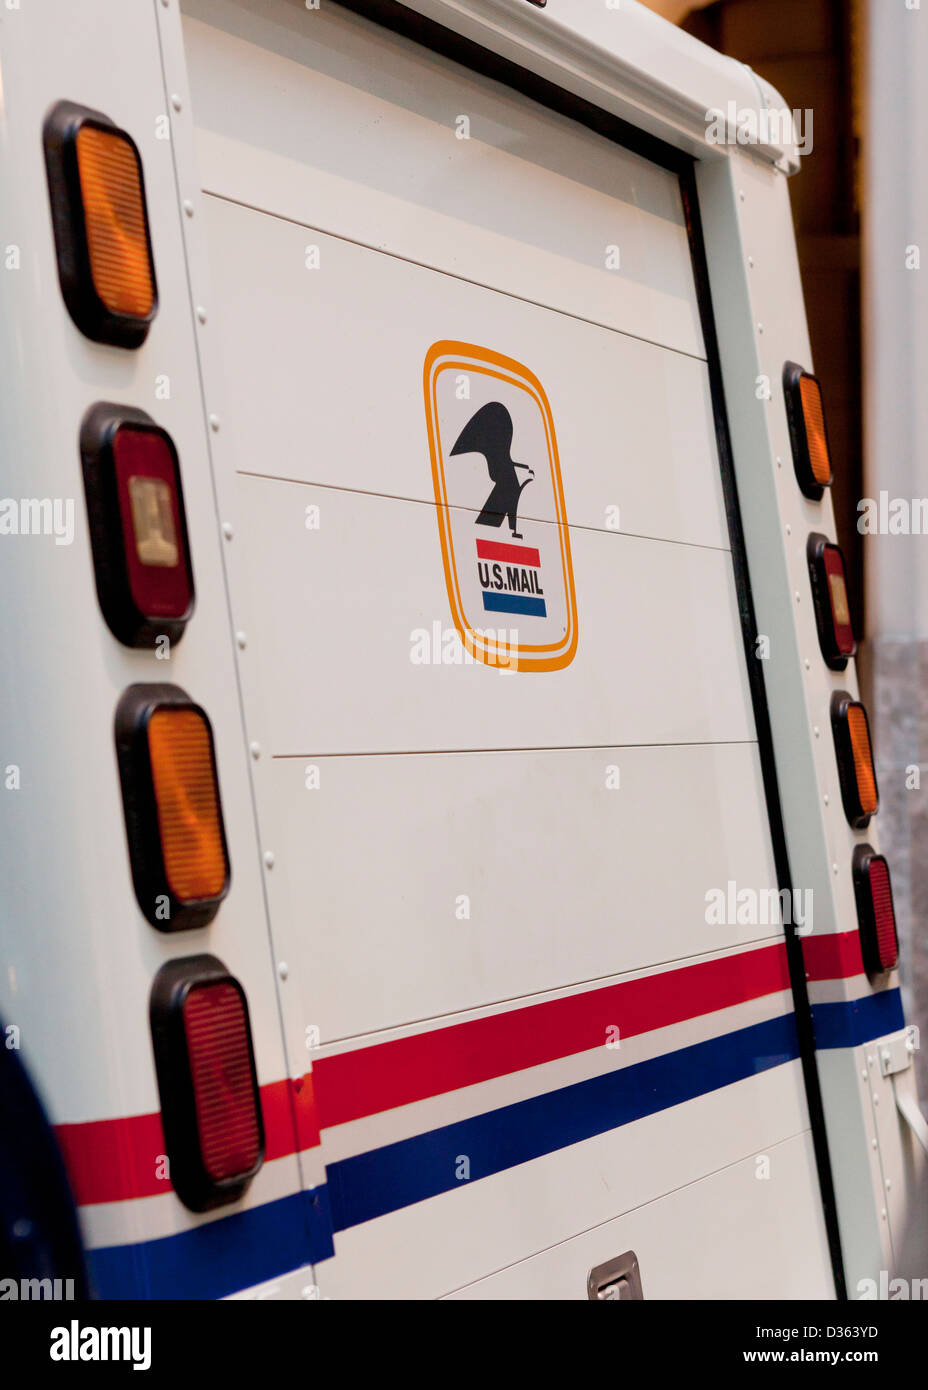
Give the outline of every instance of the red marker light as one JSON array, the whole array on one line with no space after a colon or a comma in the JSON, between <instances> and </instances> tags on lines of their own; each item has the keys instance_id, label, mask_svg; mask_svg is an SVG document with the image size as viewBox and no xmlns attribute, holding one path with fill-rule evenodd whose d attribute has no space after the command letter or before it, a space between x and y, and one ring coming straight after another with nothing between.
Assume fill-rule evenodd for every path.
<instances>
[{"instance_id":1,"label":"red marker light","mask_svg":"<svg viewBox=\"0 0 928 1390\"><path fill-rule=\"evenodd\" d=\"M231 980L196 985L188 991L182 1010L196 1107L198 1131L204 1167L213 1182L225 1182L253 1169L261 1152L260 1114L252 1081L253 1061L244 996L239 986Z\"/></svg>"},{"instance_id":2,"label":"red marker light","mask_svg":"<svg viewBox=\"0 0 928 1390\"><path fill-rule=\"evenodd\" d=\"M824 536L814 533L809 538L807 549L811 585L820 645L824 659L831 669L843 670L857 649L851 619L843 554L838 546L828 542Z\"/></svg>"},{"instance_id":3,"label":"red marker light","mask_svg":"<svg viewBox=\"0 0 928 1390\"><path fill-rule=\"evenodd\" d=\"M264 1160L265 1136L247 1003L242 987L213 955L198 955L169 962L159 970L151 990L150 1017L163 1123L172 1183L183 1203L196 1212L231 1203L241 1197Z\"/></svg>"},{"instance_id":4,"label":"red marker light","mask_svg":"<svg viewBox=\"0 0 928 1390\"><path fill-rule=\"evenodd\" d=\"M142 411L103 402L90 409L81 428L81 448L98 594L104 617L116 637L128 646L153 646L160 636L178 642L193 610L194 590L178 458L171 438Z\"/></svg>"},{"instance_id":5,"label":"red marker light","mask_svg":"<svg viewBox=\"0 0 928 1390\"><path fill-rule=\"evenodd\" d=\"M183 541L184 528L180 510L177 458L167 435L153 429L121 425L113 438L112 446L131 596L140 612L151 618L184 619L191 606L192 588Z\"/></svg>"},{"instance_id":6,"label":"red marker light","mask_svg":"<svg viewBox=\"0 0 928 1390\"><path fill-rule=\"evenodd\" d=\"M862 956L868 975L882 974L896 966L898 960L898 942L890 877L887 861L883 856L876 854L869 845L859 845L854 852L853 870Z\"/></svg>"}]
</instances>

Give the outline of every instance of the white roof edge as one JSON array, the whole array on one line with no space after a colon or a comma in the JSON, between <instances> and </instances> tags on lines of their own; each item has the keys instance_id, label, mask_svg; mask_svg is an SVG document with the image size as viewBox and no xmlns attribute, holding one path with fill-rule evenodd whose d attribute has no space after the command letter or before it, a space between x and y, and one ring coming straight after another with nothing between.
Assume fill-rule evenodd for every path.
<instances>
[{"instance_id":1,"label":"white roof edge","mask_svg":"<svg viewBox=\"0 0 928 1390\"><path fill-rule=\"evenodd\" d=\"M745 65L712 49L634 0L619 0L615 9L605 0L548 0L544 9L526 0L402 0L411 9L529 69L697 157L718 157L732 145L791 174L800 168L795 133L783 99Z\"/></svg>"}]
</instances>

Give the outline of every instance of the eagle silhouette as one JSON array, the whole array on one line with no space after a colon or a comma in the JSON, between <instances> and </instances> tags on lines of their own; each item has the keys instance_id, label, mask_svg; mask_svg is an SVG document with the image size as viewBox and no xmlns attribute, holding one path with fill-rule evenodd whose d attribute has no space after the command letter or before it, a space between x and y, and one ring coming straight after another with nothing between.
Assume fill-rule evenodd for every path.
<instances>
[{"instance_id":1,"label":"eagle silhouette","mask_svg":"<svg viewBox=\"0 0 928 1390\"><path fill-rule=\"evenodd\" d=\"M475 524L499 528L506 517L514 538L522 539L518 529L518 509L522 490L534 477L534 470L527 465L514 461L510 455L514 430L511 416L507 408L497 400L481 406L462 430L451 452L451 456L472 453L483 454L493 486ZM516 469L524 469L528 475L520 483Z\"/></svg>"}]
</instances>

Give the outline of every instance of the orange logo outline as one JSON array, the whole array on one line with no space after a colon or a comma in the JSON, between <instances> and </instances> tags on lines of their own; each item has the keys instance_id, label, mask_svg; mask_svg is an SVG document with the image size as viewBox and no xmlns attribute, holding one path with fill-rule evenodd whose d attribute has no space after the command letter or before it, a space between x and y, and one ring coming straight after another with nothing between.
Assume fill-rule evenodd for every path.
<instances>
[{"instance_id":1,"label":"orange logo outline","mask_svg":"<svg viewBox=\"0 0 928 1390\"><path fill-rule=\"evenodd\" d=\"M548 399L539 379L524 364L477 345L442 339L433 344L426 355L423 378L430 455L440 540L447 590L453 621L467 652L484 664L523 671L548 671L565 668L574 657L578 642L577 608L567 518L553 417ZM454 554L437 406L437 380L442 371L455 369L498 379L521 388L533 398L541 411L547 444L559 539L567 614L567 631L559 641L544 645L520 645L513 650L472 626L464 611Z\"/></svg>"}]
</instances>

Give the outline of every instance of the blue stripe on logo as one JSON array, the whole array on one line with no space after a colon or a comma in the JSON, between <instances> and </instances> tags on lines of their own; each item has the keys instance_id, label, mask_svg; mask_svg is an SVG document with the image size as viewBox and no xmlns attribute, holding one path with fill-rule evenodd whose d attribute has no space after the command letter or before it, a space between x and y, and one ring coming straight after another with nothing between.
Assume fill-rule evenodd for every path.
<instances>
[{"instance_id":1,"label":"blue stripe on logo","mask_svg":"<svg viewBox=\"0 0 928 1390\"><path fill-rule=\"evenodd\" d=\"M331 1164L327 1171L334 1230L339 1231L461 1186L457 1175L462 1155L467 1157L470 1181L497 1173L793 1060L799 1055L794 1016L789 1014L649 1060Z\"/></svg>"},{"instance_id":2,"label":"blue stripe on logo","mask_svg":"<svg viewBox=\"0 0 928 1390\"><path fill-rule=\"evenodd\" d=\"M483 596L483 607L487 611L511 613L525 615L546 616L546 607L544 599L519 595L488 592L484 591Z\"/></svg>"}]
</instances>

